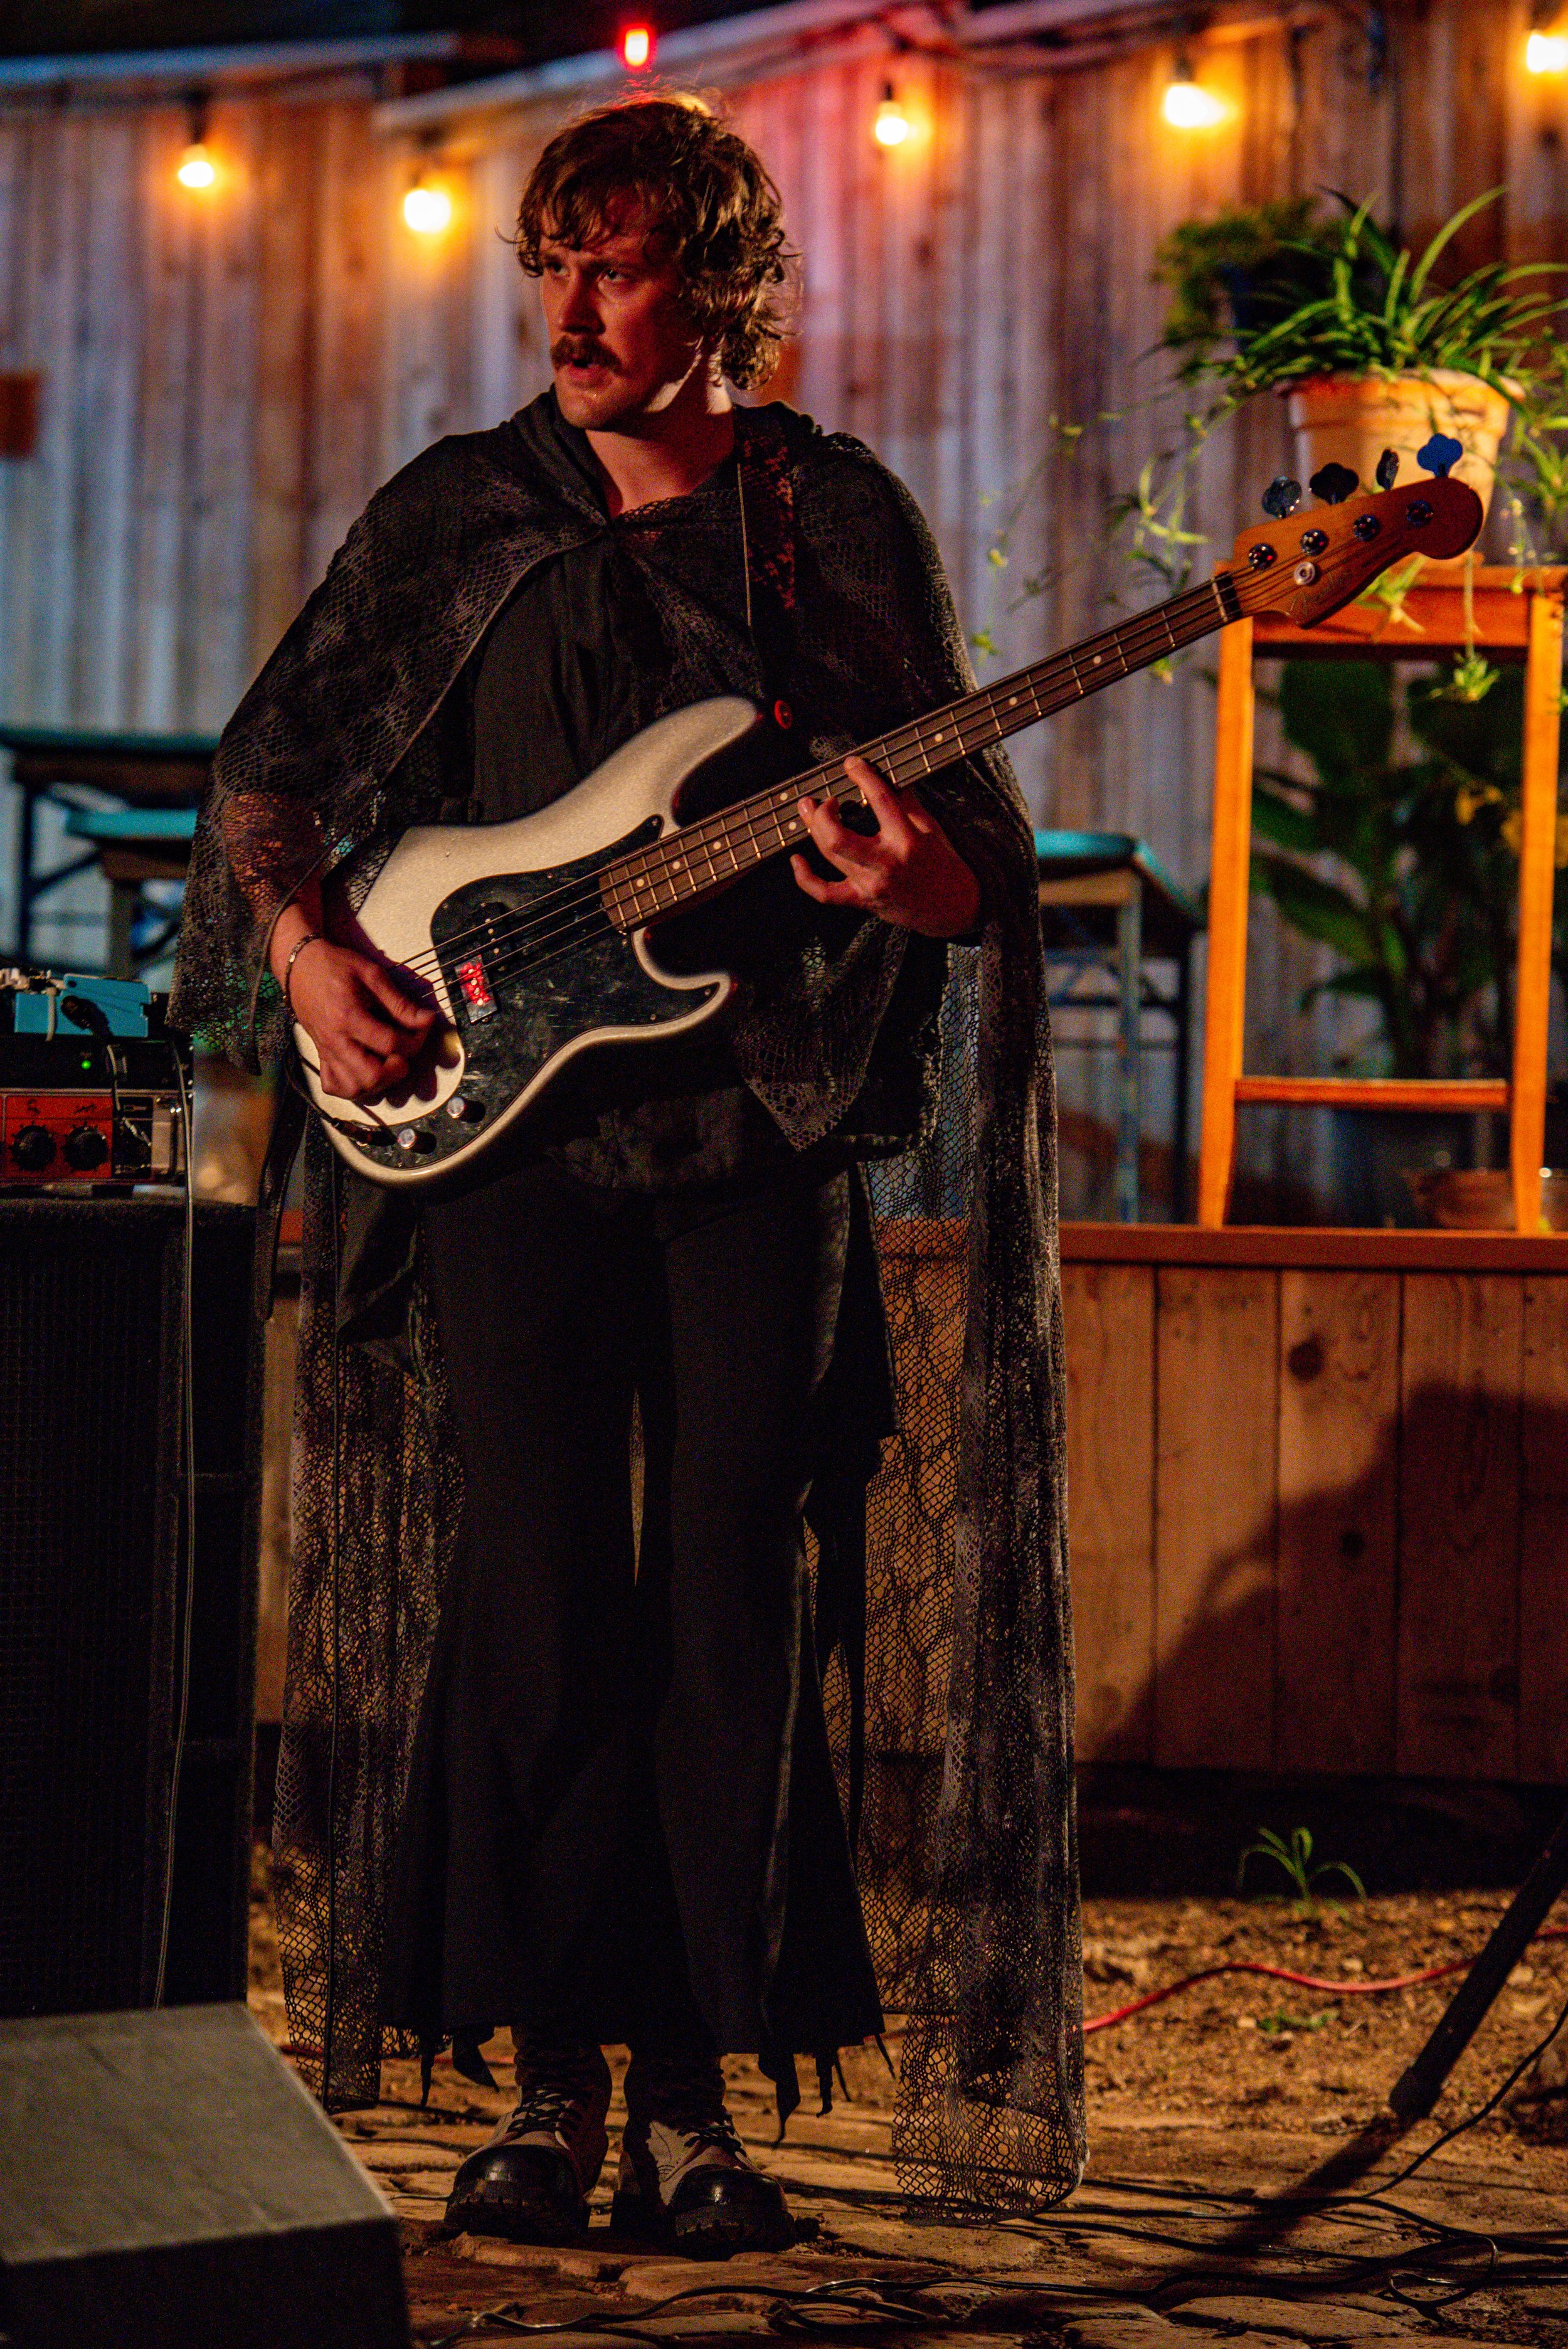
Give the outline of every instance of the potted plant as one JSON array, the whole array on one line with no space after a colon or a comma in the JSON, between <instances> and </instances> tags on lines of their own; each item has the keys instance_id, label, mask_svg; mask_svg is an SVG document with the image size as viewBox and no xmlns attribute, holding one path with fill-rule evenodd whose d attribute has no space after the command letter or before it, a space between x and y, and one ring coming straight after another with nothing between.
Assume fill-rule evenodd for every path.
<instances>
[{"instance_id":1,"label":"potted plant","mask_svg":"<svg viewBox=\"0 0 1568 2349\"><path fill-rule=\"evenodd\" d=\"M1398 451L1400 481L1417 475L1416 452L1436 431L1460 440L1465 453L1454 470L1488 501L1511 412L1516 419L1515 448L1538 502L1556 482L1562 462L1553 440L1568 353L1553 330L1563 306L1555 264L1486 264L1443 286L1439 266L1460 230L1503 191L1493 190L1456 212L1418 256L1373 220L1370 203L1344 204L1340 217L1320 217L1311 199L1296 198L1181 225L1158 247L1155 274L1174 295L1162 341L1180 357L1182 381L1216 385L1221 396L1205 426L1267 390L1287 396L1303 480L1330 460L1348 466L1369 487L1383 450Z\"/></svg>"},{"instance_id":2,"label":"potted plant","mask_svg":"<svg viewBox=\"0 0 1568 2349\"><path fill-rule=\"evenodd\" d=\"M1253 783L1254 884L1299 935L1334 949L1337 969L1305 990L1304 1005L1324 993L1375 1005L1377 1033L1347 1072L1413 1078L1508 1075L1520 833L1523 673L1518 667L1496 674L1483 695L1471 698L1450 667L1403 684L1389 663L1284 663L1277 697L1285 737L1311 766L1311 775L1260 769ZM1359 1220L1411 1220L1412 1201L1399 1164L1462 1167L1471 1155L1472 1120L1344 1112L1336 1129L1340 1191ZM1568 982L1568 926L1560 912L1553 945L1554 970ZM1560 823L1558 864L1568 863L1568 819ZM1496 1213L1511 1217L1504 1175Z\"/></svg>"}]
</instances>

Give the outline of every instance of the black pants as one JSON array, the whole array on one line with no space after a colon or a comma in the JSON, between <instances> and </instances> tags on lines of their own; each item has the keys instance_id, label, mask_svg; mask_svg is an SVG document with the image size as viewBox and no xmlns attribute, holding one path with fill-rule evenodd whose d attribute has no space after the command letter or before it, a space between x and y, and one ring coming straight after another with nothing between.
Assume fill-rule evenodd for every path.
<instances>
[{"instance_id":1,"label":"black pants","mask_svg":"<svg viewBox=\"0 0 1568 2349\"><path fill-rule=\"evenodd\" d=\"M810 1634L801 1520L819 1433L812 1418L838 1333L852 1178L782 1180L727 1201L658 1200L594 1190L542 1164L425 1211L425 1263L467 1475L462 1564L442 1616L406 1807L392 1927L391 2018L434 2034L509 2023L593 2041L762 2053L830 2049L880 2029L880 2012L830 1764ZM628 1470L634 1396L644 1432L640 1528Z\"/></svg>"}]
</instances>

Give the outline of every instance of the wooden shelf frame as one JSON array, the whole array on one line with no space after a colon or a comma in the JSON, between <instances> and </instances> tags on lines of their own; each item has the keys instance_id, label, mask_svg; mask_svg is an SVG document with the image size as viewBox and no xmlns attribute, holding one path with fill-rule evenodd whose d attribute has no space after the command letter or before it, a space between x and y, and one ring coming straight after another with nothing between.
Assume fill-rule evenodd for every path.
<instances>
[{"instance_id":1,"label":"wooden shelf frame","mask_svg":"<svg viewBox=\"0 0 1568 2349\"><path fill-rule=\"evenodd\" d=\"M1516 1228L1522 1234L1542 1230L1541 1174L1544 1143L1564 598L1568 570L1489 567L1466 559L1466 566L1435 566L1410 587L1397 611L1379 601L1357 603L1308 631L1272 618L1243 619L1222 632L1220 650L1198 1214L1200 1227L1223 1226L1233 1182L1237 1102L1334 1103L1376 1108L1508 1109ZM1471 645L1501 660L1522 661L1525 667L1519 918L1512 1080L1429 1081L1247 1077L1243 1059L1255 701L1253 666L1255 657L1416 659Z\"/></svg>"}]
</instances>

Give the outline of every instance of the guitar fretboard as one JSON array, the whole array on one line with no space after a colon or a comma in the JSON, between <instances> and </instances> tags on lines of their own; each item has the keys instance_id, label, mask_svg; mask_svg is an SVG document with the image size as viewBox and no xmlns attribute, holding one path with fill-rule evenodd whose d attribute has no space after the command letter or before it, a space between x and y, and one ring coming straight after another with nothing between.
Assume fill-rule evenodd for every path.
<instances>
[{"instance_id":1,"label":"guitar fretboard","mask_svg":"<svg viewBox=\"0 0 1568 2349\"><path fill-rule=\"evenodd\" d=\"M628 932L727 887L741 873L802 843L807 833L798 807L801 798L857 799L861 790L846 772L845 757L862 757L900 790L1072 704L1243 616L1234 579L1223 571L1207 583L862 745L689 826L604 868L599 880L603 907L618 928Z\"/></svg>"}]
</instances>

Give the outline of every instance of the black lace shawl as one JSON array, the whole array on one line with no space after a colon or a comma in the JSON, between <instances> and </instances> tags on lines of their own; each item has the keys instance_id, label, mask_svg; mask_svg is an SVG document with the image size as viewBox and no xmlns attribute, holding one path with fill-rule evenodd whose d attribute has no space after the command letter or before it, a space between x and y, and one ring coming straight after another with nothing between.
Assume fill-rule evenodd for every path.
<instances>
[{"instance_id":1,"label":"black lace shawl","mask_svg":"<svg viewBox=\"0 0 1568 2349\"><path fill-rule=\"evenodd\" d=\"M901 1419L868 1493L863 1558L819 1560L820 1644L837 1646L828 1686L858 1812L861 1894L885 2005L908 2013L892 2149L911 2194L971 2207L1039 2207L1070 2192L1084 2165L1080 1961L1071 1744L1073 1687L1065 1526L1064 1361L1056 1241L1055 1117L1031 833L1007 761L993 751L931 779L922 792L982 878L986 912L977 950L954 949L942 1008L938 1115L923 1139L870 1169ZM539 402L499 429L432 446L375 497L224 733L194 845L171 1016L247 1064L287 1069L286 1019L261 961L270 920L313 864L343 865L356 895L408 823L463 819L469 782L450 688L495 615L532 565L610 528L587 476L559 461L560 424ZM336 1344L346 1184L316 1131L308 1135L288 1668L274 1840L285 1982L294 2045L331 2106L374 2100L387 2035L377 2005L385 1890L407 1764L461 1495L438 1361L416 1277L397 1350ZM750 498L752 572L788 622L784 661L803 767L966 691L973 680L934 546L910 495L860 444L773 407L738 416L739 460L688 499L631 517L664 647L642 721L711 693L764 691L756 646L734 595L738 478L783 485L793 543L771 546ZM870 918L811 936L749 988L733 1041L743 1080L798 1149L845 1127L866 1094L910 940Z\"/></svg>"}]
</instances>

